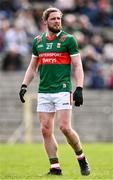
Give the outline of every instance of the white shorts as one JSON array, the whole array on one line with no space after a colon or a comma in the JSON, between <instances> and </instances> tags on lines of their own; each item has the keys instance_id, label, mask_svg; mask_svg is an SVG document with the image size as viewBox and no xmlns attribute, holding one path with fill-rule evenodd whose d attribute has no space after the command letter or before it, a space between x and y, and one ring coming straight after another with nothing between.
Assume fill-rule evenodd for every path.
<instances>
[{"instance_id":1,"label":"white shorts","mask_svg":"<svg viewBox=\"0 0 113 180\"><path fill-rule=\"evenodd\" d=\"M55 112L59 110L68 109L72 109L72 93L70 92L62 92L58 93L38 93L37 102L37 112Z\"/></svg>"}]
</instances>

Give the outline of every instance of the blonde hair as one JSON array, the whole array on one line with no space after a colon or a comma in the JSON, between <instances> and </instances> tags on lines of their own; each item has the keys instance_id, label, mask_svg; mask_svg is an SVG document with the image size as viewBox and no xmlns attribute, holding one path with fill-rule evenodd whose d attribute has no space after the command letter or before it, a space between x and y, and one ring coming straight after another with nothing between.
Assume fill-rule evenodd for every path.
<instances>
[{"instance_id":1,"label":"blonde hair","mask_svg":"<svg viewBox=\"0 0 113 180\"><path fill-rule=\"evenodd\" d=\"M42 17L43 21L46 21L48 18L50 14L50 13L55 12L59 12L62 18L63 13L59 10L60 9L53 7L49 7L51 8L46 9L43 13Z\"/></svg>"}]
</instances>

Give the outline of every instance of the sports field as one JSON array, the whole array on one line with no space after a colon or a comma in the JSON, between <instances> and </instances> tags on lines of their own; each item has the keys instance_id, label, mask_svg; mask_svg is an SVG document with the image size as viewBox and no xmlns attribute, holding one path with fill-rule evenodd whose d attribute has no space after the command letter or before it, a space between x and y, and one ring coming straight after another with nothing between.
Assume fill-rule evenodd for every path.
<instances>
[{"instance_id":1,"label":"sports field","mask_svg":"<svg viewBox=\"0 0 113 180\"><path fill-rule=\"evenodd\" d=\"M49 169L49 164L47 156L45 152L42 144L25 144L7 145L9 144L0 145L0 180L4 179L5 180L35 180L39 179L44 180L54 180L52 179L59 180L82 180L80 179L89 180L97 179L99 180L103 179L108 180L113 180L113 144L107 143L109 144L103 144L99 143L101 144L84 144L83 147L84 149L90 164L91 170L91 175L89 176L85 176L85 177L80 175L79 167L77 161L75 160L75 156L71 148L67 144L59 145L59 157L63 172L63 176L54 176L46 175Z\"/></svg>"}]
</instances>

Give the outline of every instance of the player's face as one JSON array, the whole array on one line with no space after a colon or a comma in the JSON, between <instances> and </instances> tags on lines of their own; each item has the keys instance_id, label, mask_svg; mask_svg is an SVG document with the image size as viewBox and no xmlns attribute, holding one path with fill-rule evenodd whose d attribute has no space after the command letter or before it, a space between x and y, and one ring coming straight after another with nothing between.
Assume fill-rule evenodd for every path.
<instances>
[{"instance_id":1,"label":"player's face","mask_svg":"<svg viewBox=\"0 0 113 180\"><path fill-rule=\"evenodd\" d=\"M52 32L53 33L57 33L62 29L61 20L61 16L59 12L54 12L50 14L47 20L47 24L48 30Z\"/></svg>"}]
</instances>

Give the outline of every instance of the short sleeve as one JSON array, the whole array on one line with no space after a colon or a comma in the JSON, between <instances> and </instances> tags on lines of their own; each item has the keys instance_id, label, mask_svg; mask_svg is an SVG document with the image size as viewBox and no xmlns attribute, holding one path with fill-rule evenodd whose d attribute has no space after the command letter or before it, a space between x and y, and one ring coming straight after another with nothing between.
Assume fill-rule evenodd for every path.
<instances>
[{"instance_id":1,"label":"short sleeve","mask_svg":"<svg viewBox=\"0 0 113 180\"><path fill-rule=\"evenodd\" d=\"M32 56L34 57L38 57L38 48L37 50L38 43L37 38L34 38L32 48Z\"/></svg>"},{"instance_id":2,"label":"short sleeve","mask_svg":"<svg viewBox=\"0 0 113 180\"><path fill-rule=\"evenodd\" d=\"M70 35L68 41L69 45L68 43L68 50L70 54L70 56L74 56L75 55L80 54L80 52L77 41L76 40L74 37L75 36Z\"/></svg>"}]
</instances>

